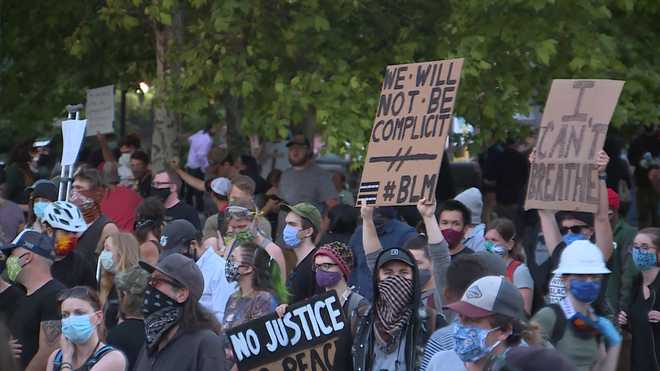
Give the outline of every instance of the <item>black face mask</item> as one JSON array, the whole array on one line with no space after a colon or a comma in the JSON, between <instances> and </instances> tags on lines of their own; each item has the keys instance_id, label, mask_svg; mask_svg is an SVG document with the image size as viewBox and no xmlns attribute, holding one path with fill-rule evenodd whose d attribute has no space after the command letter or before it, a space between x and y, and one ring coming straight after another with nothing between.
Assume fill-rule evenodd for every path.
<instances>
[{"instance_id":1,"label":"black face mask","mask_svg":"<svg viewBox=\"0 0 660 371\"><path fill-rule=\"evenodd\" d=\"M151 196L153 196L157 198L163 202L169 197L170 193L171 193L169 188L159 188L151 187L150 192Z\"/></svg>"}]
</instances>

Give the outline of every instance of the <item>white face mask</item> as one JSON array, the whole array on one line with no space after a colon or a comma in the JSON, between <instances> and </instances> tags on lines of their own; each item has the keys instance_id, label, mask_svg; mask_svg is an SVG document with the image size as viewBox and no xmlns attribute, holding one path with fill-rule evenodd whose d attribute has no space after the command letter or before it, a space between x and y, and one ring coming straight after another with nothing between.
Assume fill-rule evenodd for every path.
<instances>
[{"instance_id":1,"label":"white face mask","mask_svg":"<svg viewBox=\"0 0 660 371\"><path fill-rule=\"evenodd\" d=\"M119 165L128 167L130 166L130 162L131 154L129 153L124 153L122 154L121 154L118 160Z\"/></svg>"},{"instance_id":2,"label":"white face mask","mask_svg":"<svg viewBox=\"0 0 660 371\"><path fill-rule=\"evenodd\" d=\"M108 271L109 272L114 273L115 268L114 265L113 254L109 251L105 250L100 254L99 259L99 261L104 270Z\"/></svg>"}]
</instances>

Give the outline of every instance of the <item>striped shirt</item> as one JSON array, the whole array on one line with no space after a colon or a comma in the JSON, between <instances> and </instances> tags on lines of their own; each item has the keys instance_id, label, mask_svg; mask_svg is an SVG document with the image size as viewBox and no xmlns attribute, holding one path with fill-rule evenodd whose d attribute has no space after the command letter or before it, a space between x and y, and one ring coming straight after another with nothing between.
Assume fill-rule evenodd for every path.
<instances>
[{"instance_id":1,"label":"striped shirt","mask_svg":"<svg viewBox=\"0 0 660 371\"><path fill-rule=\"evenodd\" d=\"M455 322L454 322L433 332L425 347L421 366L420 370L426 370L433 355L441 351L454 350L454 342L453 335L455 326Z\"/></svg>"}]
</instances>

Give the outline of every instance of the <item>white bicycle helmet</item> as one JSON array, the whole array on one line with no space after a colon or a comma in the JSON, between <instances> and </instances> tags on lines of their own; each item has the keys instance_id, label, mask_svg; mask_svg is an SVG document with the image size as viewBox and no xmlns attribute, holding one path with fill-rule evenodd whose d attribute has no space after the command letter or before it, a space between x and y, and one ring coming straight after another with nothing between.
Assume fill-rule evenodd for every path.
<instances>
[{"instance_id":1,"label":"white bicycle helmet","mask_svg":"<svg viewBox=\"0 0 660 371\"><path fill-rule=\"evenodd\" d=\"M83 232L88 228L78 207L71 203L66 201L57 201L49 204L44 212L44 217L43 221L49 224L53 229L61 229L70 232L78 233L79 232Z\"/></svg>"}]
</instances>

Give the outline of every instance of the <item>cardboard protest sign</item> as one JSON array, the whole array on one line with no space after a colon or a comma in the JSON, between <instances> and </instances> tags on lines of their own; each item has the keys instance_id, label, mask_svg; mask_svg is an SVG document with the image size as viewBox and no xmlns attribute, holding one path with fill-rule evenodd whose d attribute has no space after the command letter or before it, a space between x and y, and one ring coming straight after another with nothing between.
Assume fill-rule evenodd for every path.
<instances>
[{"instance_id":1,"label":"cardboard protest sign","mask_svg":"<svg viewBox=\"0 0 660 371\"><path fill-rule=\"evenodd\" d=\"M607 80L554 80L546 104L536 145L536 158L531 166L525 205L525 209L570 210L574 211L597 212L599 198L598 177L596 163L599 152L603 147L608 127L624 83L623 81Z\"/></svg>"},{"instance_id":2,"label":"cardboard protest sign","mask_svg":"<svg viewBox=\"0 0 660 371\"><path fill-rule=\"evenodd\" d=\"M281 319L274 313L228 330L227 333L240 371L254 370L265 371L330 370L334 361L337 340L340 334L346 327L340 302L334 290L291 306Z\"/></svg>"},{"instance_id":3,"label":"cardboard protest sign","mask_svg":"<svg viewBox=\"0 0 660 371\"><path fill-rule=\"evenodd\" d=\"M85 108L87 123L87 136L96 135L97 132L102 134L114 132L113 124L114 120L114 85L110 85L103 87L87 90L87 98Z\"/></svg>"},{"instance_id":4,"label":"cardboard protest sign","mask_svg":"<svg viewBox=\"0 0 660 371\"><path fill-rule=\"evenodd\" d=\"M416 204L422 197L430 201L434 198L443 151L452 122L452 114L456 95L459 85L463 59L437 61L388 66L386 70L357 199L357 206L363 203L376 206L407 205Z\"/></svg>"}]
</instances>

